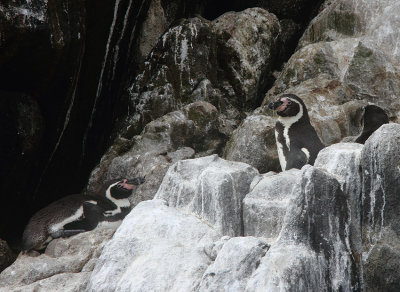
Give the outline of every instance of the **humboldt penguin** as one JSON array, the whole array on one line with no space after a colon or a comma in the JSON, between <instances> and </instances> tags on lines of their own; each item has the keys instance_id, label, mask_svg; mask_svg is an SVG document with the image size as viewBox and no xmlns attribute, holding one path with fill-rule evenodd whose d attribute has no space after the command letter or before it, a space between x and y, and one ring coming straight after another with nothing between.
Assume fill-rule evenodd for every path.
<instances>
[{"instance_id":1,"label":"humboldt penguin","mask_svg":"<svg viewBox=\"0 0 400 292\"><path fill-rule=\"evenodd\" d=\"M101 222L105 221L112 222L121 220L126 216L129 211L130 207L129 197L137 186L145 182L145 178L137 177L133 179L121 179L110 181L105 184L99 194L81 195L82 194L69 195L54 202L35 213L29 221L23 233L22 244L22 249L25 253L31 250L43 250L52 239L62 237L68 237L83 232L93 230Z\"/></svg>"},{"instance_id":2,"label":"humboldt penguin","mask_svg":"<svg viewBox=\"0 0 400 292\"><path fill-rule=\"evenodd\" d=\"M364 144L367 139L371 136L373 132L383 125L389 123L389 118L387 114L384 109L383 109L378 106L372 104L366 105L363 110L362 125L362 130L359 136L355 140L356 143Z\"/></svg>"},{"instance_id":3,"label":"humboldt penguin","mask_svg":"<svg viewBox=\"0 0 400 292\"><path fill-rule=\"evenodd\" d=\"M279 159L282 171L288 170L292 168L297 168L299 169L306 164L313 164L320 150L325 147L318 136L310 121L307 109L303 101L297 96L293 94L284 94L278 98L275 102L272 102L267 106L271 109L275 110L279 116L275 128L275 135Z\"/></svg>"}]
</instances>

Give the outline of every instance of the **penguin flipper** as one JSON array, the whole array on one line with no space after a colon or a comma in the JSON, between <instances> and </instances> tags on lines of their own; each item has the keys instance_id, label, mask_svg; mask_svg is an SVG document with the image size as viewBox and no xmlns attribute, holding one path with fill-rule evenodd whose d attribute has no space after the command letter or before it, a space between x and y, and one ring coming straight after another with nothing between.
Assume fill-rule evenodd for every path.
<instances>
[{"instance_id":1,"label":"penguin flipper","mask_svg":"<svg viewBox=\"0 0 400 292\"><path fill-rule=\"evenodd\" d=\"M89 201L83 203L83 218L79 220L69 223L63 226L63 230L61 231L62 237L67 237L83 232L92 230L97 227L98 223L102 220L104 210L96 204Z\"/></svg>"},{"instance_id":2,"label":"penguin flipper","mask_svg":"<svg viewBox=\"0 0 400 292\"><path fill-rule=\"evenodd\" d=\"M300 169L306 164L307 164L309 159L304 151L299 149L300 150L295 151L291 151L288 156L286 168L286 170L292 169L293 168Z\"/></svg>"}]
</instances>

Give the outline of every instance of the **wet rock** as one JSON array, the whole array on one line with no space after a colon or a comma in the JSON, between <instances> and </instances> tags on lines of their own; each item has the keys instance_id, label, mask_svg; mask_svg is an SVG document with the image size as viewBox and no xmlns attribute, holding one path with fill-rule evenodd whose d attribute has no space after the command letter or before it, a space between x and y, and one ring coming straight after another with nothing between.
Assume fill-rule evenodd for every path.
<instances>
[{"instance_id":1,"label":"wet rock","mask_svg":"<svg viewBox=\"0 0 400 292\"><path fill-rule=\"evenodd\" d=\"M113 238L106 246L90 278L87 291L135 291L140 290L151 291L158 290L193 291L199 285L202 275L212 261L204 251L206 246L210 245L220 237L216 230L195 216L189 214L185 214L174 208L166 206L161 200L144 201L135 207L125 219Z\"/></svg>"},{"instance_id":2,"label":"wet rock","mask_svg":"<svg viewBox=\"0 0 400 292\"><path fill-rule=\"evenodd\" d=\"M171 166L164 178L155 198L165 200L169 206L175 207L190 213L196 214L217 230L223 235L234 236L241 236L243 231L242 220L242 201L249 190L250 184L254 176L258 174L257 170L246 164L238 162L233 162L220 159L217 155L213 155L193 160L182 160Z\"/></svg>"},{"instance_id":3,"label":"wet rock","mask_svg":"<svg viewBox=\"0 0 400 292\"><path fill-rule=\"evenodd\" d=\"M254 237L236 237L230 239L224 244L215 260L207 269L204 274L200 284L199 291L244 291L248 279L257 268L260 261L265 255L268 250L269 246L265 241Z\"/></svg>"},{"instance_id":4,"label":"wet rock","mask_svg":"<svg viewBox=\"0 0 400 292\"><path fill-rule=\"evenodd\" d=\"M92 231L82 233L65 239L61 238L52 241L47 248L45 253L36 257L20 254L17 260L0 274L0 290L5 291L25 290L30 291L41 288L50 291L57 285L69 291L80 291L87 285L88 277L94 266L93 263L99 256L105 242L111 238L115 229L109 228L98 228Z\"/></svg>"},{"instance_id":5,"label":"wet rock","mask_svg":"<svg viewBox=\"0 0 400 292\"><path fill-rule=\"evenodd\" d=\"M354 260L350 254L351 250L347 243L349 222L348 203L345 194L340 190L340 185L334 177L311 166L304 166L301 171L301 176L293 191L293 203L287 212L284 225L278 240L269 250L266 256L262 259L259 267L252 276L247 284L246 291L271 291L281 289L285 291L343 290L350 291L358 285L358 278L357 271L354 267Z\"/></svg>"},{"instance_id":6,"label":"wet rock","mask_svg":"<svg viewBox=\"0 0 400 292\"><path fill-rule=\"evenodd\" d=\"M243 201L243 213L244 235L249 236L261 237L265 238L268 242L273 243L277 238L282 228L286 212L290 207L292 203L291 198L292 191L300 174L300 170L296 169L292 169L275 175L264 175L261 177L257 177L253 180L250 193L248 193Z\"/></svg>"},{"instance_id":7,"label":"wet rock","mask_svg":"<svg viewBox=\"0 0 400 292\"><path fill-rule=\"evenodd\" d=\"M259 172L264 173L273 170L277 170L280 168L278 156L276 149L275 136L275 119L264 115L251 115L245 119L233 133L226 145L224 151L224 158L230 160L243 162L251 165L259 170Z\"/></svg>"},{"instance_id":8,"label":"wet rock","mask_svg":"<svg viewBox=\"0 0 400 292\"><path fill-rule=\"evenodd\" d=\"M367 288L373 291L378 290L382 287L387 287L388 291L394 291L398 289L400 281L398 270L398 265L391 260L384 261L389 258L394 259L399 258L400 248L400 222L398 216L400 209L400 188L398 183L399 175L400 152L399 148L400 142L400 125L392 123L384 125L375 132L366 142L362 152L363 187L362 192L362 235L364 251L363 256L363 261L366 267L364 271L364 276Z\"/></svg>"}]
</instances>

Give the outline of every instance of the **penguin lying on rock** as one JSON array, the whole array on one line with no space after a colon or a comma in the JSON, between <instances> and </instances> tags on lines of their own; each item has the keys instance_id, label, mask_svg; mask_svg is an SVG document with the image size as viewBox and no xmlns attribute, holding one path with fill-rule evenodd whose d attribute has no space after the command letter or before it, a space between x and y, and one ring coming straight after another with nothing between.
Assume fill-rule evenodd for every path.
<instances>
[{"instance_id":1,"label":"penguin lying on rock","mask_svg":"<svg viewBox=\"0 0 400 292\"><path fill-rule=\"evenodd\" d=\"M278 98L275 102L272 102L267 106L271 109L276 110L279 117L276 123L275 130L275 135L279 159L282 171L288 170L292 168L297 168L299 169L306 164L313 164L320 150L326 146L321 141L312 125L311 125L307 109L303 101L297 96L293 94L284 94Z\"/></svg>"},{"instance_id":2,"label":"penguin lying on rock","mask_svg":"<svg viewBox=\"0 0 400 292\"><path fill-rule=\"evenodd\" d=\"M77 194L68 196L54 202L35 213L28 223L23 233L22 244L22 249L25 253L31 250L43 250L52 239L62 237L68 237L83 232L93 230L99 223L104 221L113 222L121 220L126 216L129 211L130 207L129 197L137 186L145 182L144 178L139 177L132 179L115 180L105 184L100 194L84 195Z\"/></svg>"}]
</instances>

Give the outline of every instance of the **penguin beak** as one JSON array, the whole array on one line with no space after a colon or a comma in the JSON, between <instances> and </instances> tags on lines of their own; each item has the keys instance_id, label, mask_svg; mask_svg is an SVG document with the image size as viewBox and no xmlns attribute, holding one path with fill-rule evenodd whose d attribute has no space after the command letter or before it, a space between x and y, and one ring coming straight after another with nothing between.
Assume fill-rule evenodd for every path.
<instances>
[{"instance_id":1,"label":"penguin beak","mask_svg":"<svg viewBox=\"0 0 400 292\"><path fill-rule=\"evenodd\" d=\"M268 106L270 109L275 110L280 107L283 103L281 100L279 100L275 102L271 102Z\"/></svg>"}]
</instances>

